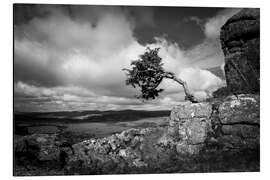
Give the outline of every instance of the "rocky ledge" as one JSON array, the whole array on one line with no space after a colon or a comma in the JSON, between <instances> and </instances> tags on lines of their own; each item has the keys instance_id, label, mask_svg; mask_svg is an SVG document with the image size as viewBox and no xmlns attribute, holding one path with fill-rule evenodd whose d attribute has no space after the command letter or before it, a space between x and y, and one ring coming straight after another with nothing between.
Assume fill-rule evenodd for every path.
<instances>
[{"instance_id":1,"label":"rocky ledge","mask_svg":"<svg viewBox=\"0 0 270 180\"><path fill-rule=\"evenodd\" d=\"M259 95L242 94L237 96L230 96L218 101L198 103L194 104L190 103L184 103L173 108L167 128L161 127L157 128L135 129L131 129L118 134L103 138L92 138L76 144L70 145L65 141L60 141L57 135L48 135L36 134L17 138L14 145L17 168L27 167L25 170L17 171L17 175L43 175L40 171L36 174L36 170L33 167L41 169L45 167L52 169L60 169L56 172L51 172L51 174L114 174L137 173L158 173L181 172L201 172L234 171L259 171L259 130L260 124L259 120L260 116L259 110L260 102ZM44 175L50 175L50 170L47 169Z\"/></svg>"},{"instance_id":2,"label":"rocky ledge","mask_svg":"<svg viewBox=\"0 0 270 180\"><path fill-rule=\"evenodd\" d=\"M223 100L210 103L200 103L196 104L188 103L177 106L172 110L168 131L162 142L166 144L169 142L175 144L178 154L197 155L206 150L211 150L209 145L219 152L225 152L230 151L235 153L245 150L250 150L258 153L259 149L260 109L260 100L259 95L243 94L236 96L229 96Z\"/></svg>"}]
</instances>

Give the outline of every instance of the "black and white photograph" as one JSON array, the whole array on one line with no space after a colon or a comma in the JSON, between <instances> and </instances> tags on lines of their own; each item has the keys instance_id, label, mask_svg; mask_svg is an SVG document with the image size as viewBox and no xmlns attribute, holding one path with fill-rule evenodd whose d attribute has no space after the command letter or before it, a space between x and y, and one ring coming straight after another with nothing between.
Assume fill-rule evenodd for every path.
<instances>
[{"instance_id":1,"label":"black and white photograph","mask_svg":"<svg viewBox=\"0 0 270 180\"><path fill-rule=\"evenodd\" d=\"M129 5L65 4L45 4L13 3L13 10L13 84L13 176L38 176L101 175L181 173L260 172L260 7L211 7L151 5L147 6Z\"/></svg>"}]
</instances>

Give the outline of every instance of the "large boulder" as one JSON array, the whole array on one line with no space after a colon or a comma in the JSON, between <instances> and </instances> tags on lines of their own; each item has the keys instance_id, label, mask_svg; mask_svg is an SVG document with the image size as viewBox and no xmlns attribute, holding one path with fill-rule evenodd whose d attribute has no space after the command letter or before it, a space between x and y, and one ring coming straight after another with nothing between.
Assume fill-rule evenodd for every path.
<instances>
[{"instance_id":1,"label":"large boulder","mask_svg":"<svg viewBox=\"0 0 270 180\"><path fill-rule=\"evenodd\" d=\"M258 95L245 94L241 94L237 96L229 96L220 104L218 108L219 124L222 136L218 136L218 138L222 144L233 149L237 148L240 149L253 149L258 150L259 148L260 140L259 142L260 136L260 96Z\"/></svg>"},{"instance_id":2,"label":"large boulder","mask_svg":"<svg viewBox=\"0 0 270 180\"><path fill-rule=\"evenodd\" d=\"M241 95L235 96L230 96L225 99L221 104L219 107L220 120L222 124L226 125L238 124L259 125L260 117L260 95L242 94Z\"/></svg>"},{"instance_id":3,"label":"large boulder","mask_svg":"<svg viewBox=\"0 0 270 180\"><path fill-rule=\"evenodd\" d=\"M167 143L167 141L172 141L175 146L177 151L179 154L192 155L198 154L203 146L206 139L207 139L208 135L211 130L211 122L210 118L212 110L212 106L211 103L192 103L188 102L177 106L172 109L170 118L169 123L168 132L165 136L166 138L161 139L160 143Z\"/></svg>"},{"instance_id":4,"label":"large boulder","mask_svg":"<svg viewBox=\"0 0 270 180\"><path fill-rule=\"evenodd\" d=\"M260 13L259 9L253 8L255 9L244 9L230 18L221 28L220 38L222 47L225 57L225 67L224 67L227 85L231 92L235 94L246 93L252 93L259 92L260 88Z\"/></svg>"}]
</instances>

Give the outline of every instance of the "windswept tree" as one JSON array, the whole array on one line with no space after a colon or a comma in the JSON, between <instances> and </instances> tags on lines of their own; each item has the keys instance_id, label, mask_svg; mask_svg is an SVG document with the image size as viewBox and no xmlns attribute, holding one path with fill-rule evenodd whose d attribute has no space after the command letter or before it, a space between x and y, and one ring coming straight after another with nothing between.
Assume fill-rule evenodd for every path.
<instances>
[{"instance_id":1,"label":"windswept tree","mask_svg":"<svg viewBox=\"0 0 270 180\"><path fill-rule=\"evenodd\" d=\"M131 62L131 69L128 69L124 68L123 70L127 72L126 75L127 75L126 84L128 85L132 85L134 88L139 87L141 91L141 94L136 97L148 100L149 98L154 99L160 95L158 94L164 90L165 89L158 89L158 87L164 78L172 79L173 80L180 84L184 89L185 95L185 100L188 100L194 103L198 102L195 97L191 94L185 81L182 80L176 77L174 73L166 71L163 67L162 58L158 56L158 53L160 48L150 49L152 48L147 47L146 52L138 57L140 58L139 59Z\"/></svg>"}]
</instances>

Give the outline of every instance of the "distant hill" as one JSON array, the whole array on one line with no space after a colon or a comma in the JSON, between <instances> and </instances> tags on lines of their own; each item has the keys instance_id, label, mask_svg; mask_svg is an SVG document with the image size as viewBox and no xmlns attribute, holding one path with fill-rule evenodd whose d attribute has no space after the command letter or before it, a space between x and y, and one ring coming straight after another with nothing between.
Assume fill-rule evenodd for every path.
<instances>
[{"instance_id":1,"label":"distant hill","mask_svg":"<svg viewBox=\"0 0 270 180\"><path fill-rule=\"evenodd\" d=\"M18 122L31 122L36 123L40 122L47 123L53 123L57 122L66 123L72 123L77 122L75 123L84 122L110 122L131 121L135 121L143 118L160 117L169 116L171 112L166 110L162 111L154 111L132 110L121 110L119 111L74 111L52 112L43 112L21 113L15 113L14 116L15 123Z\"/></svg>"}]
</instances>

